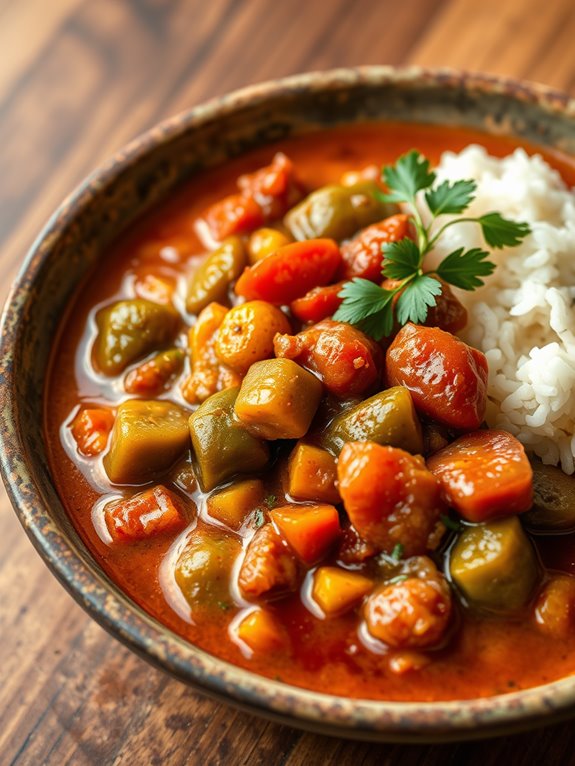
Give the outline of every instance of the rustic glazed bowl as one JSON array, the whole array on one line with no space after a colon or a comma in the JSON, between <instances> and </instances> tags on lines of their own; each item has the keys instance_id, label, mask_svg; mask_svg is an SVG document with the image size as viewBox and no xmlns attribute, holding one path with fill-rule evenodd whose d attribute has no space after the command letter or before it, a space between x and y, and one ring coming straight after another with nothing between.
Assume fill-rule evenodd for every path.
<instances>
[{"instance_id":1,"label":"rustic glazed bowl","mask_svg":"<svg viewBox=\"0 0 575 766\"><path fill-rule=\"evenodd\" d=\"M575 101L544 87L490 77L415 68L367 67L308 74L254 86L202 105L165 122L139 137L86 180L60 207L36 241L14 285L3 316L0 367L0 435L2 472L12 503L30 539L53 572L75 598L104 628L152 663L215 698L281 722L327 734L370 740L422 742L482 737L549 723L575 713L575 677L521 692L479 700L429 703L393 703L343 698L310 692L254 675L218 659L180 639L129 600L101 570L75 532L56 493L48 465L42 429L42 398L51 345L68 302L107 247L132 221L171 192L176 185L206 167L219 164L251 148L289 136L341 124L385 119L465 126L512 135L575 155Z\"/></svg>"}]
</instances>

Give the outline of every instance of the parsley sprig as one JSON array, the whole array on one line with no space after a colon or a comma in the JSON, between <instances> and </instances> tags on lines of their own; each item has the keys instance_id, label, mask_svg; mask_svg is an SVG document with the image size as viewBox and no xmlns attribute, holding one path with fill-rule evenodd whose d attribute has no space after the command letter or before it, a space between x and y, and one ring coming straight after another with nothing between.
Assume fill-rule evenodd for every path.
<instances>
[{"instance_id":1,"label":"parsley sprig","mask_svg":"<svg viewBox=\"0 0 575 766\"><path fill-rule=\"evenodd\" d=\"M332 318L355 325L378 340L391 334L396 320L401 326L408 322L421 323L426 320L429 308L434 306L443 287L437 278L458 288L471 291L484 284L483 278L488 276L495 270L495 264L489 260L489 252L481 248L459 248L446 256L434 271L423 271L425 258L448 228L462 222L477 223L481 228L486 244L492 248L515 247L530 233L529 224L507 220L495 211L478 217L461 216L475 198L476 184L473 180L444 181L436 185L436 175L431 169L429 160L414 149L399 158L395 165L383 167L382 176L388 188L388 193L381 196L383 201L403 204L407 209L415 234L414 239L408 238L384 244L382 248L382 275L398 283L392 289L385 289L365 279L355 278L345 284L338 295L344 300ZM449 219L433 233L435 221L442 215L455 215L460 217ZM430 223L426 224L421 210L420 191L429 212Z\"/></svg>"}]
</instances>

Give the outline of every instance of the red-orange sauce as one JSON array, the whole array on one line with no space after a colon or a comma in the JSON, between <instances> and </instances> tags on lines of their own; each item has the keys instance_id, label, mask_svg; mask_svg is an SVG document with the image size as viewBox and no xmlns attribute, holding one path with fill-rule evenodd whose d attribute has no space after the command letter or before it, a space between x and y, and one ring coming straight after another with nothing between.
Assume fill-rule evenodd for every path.
<instances>
[{"instance_id":1,"label":"red-orange sauce","mask_svg":"<svg viewBox=\"0 0 575 766\"><path fill-rule=\"evenodd\" d=\"M209 204L234 191L237 176L268 163L276 150L284 151L295 163L300 177L311 189L338 180L344 171L393 161L403 152L416 147L435 163L444 150L459 151L472 142L484 145L491 154L503 156L522 143L511 139L491 136L465 129L399 124L357 126L308 135L261 148L195 178L152 213L139 220L106 254L69 309L53 352L51 373L45 394L45 429L53 476L63 502L79 534L107 574L140 606L175 632L214 655L261 674L309 689L355 697L395 700L462 699L503 693L548 682L575 672L575 637L561 642L544 636L527 620L487 619L461 612L460 623L447 647L433 654L433 661L423 669L400 676L390 671L384 656L367 650L357 636L357 618L354 614L323 621L313 616L296 595L283 600L272 609L291 634L293 650L289 655L247 657L229 637L228 627L237 610L220 610L196 621L175 610L173 598L165 595L170 582L169 562L161 563L175 540L164 538L127 545L108 545L101 540L93 523L93 506L113 488L105 486L99 458L83 458L75 452L68 426L80 403L116 402L126 396L120 388L90 372L87 353L93 334L92 318L97 306L120 297L133 297L134 276L149 271L182 281L204 250L194 231L194 220ZM575 538L546 539L542 551L546 566L575 573ZM568 185L575 185L575 158L547 153L546 157L561 173ZM180 402L177 384L169 395ZM531 153L538 148L524 147Z\"/></svg>"}]
</instances>

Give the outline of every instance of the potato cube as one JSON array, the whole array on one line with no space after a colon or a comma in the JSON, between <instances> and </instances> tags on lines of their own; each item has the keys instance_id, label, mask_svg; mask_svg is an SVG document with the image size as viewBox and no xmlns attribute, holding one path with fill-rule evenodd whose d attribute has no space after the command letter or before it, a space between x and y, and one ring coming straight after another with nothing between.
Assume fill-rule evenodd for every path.
<instances>
[{"instance_id":1,"label":"potato cube","mask_svg":"<svg viewBox=\"0 0 575 766\"><path fill-rule=\"evenodd\" d=\"M251 366L242 383L235 405L235 414L248 430L255 435L270 440L299 438L306 434L320 402L323 388L321 382L313 375L291 360L280 358L260 361Z\"/></svg>"},{"instance_id":2,"label":"potato cube","mask_svg":"<svg viewBox=\"0 0 575 766\"><path fill-rule=\"evenodd\" d=\"M117 484L128 484L143 483L169 468L189 445L188 413L180 407L167 401L128 400L120 404L112 432L109 451L104 458L104 467L111 482Z\"/></svg>"}]
</instances>

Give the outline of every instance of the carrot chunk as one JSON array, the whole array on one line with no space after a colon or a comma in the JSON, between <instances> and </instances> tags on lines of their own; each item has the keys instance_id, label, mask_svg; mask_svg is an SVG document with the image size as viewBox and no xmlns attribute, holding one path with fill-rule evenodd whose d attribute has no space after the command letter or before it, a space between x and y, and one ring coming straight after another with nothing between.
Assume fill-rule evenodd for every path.
<instances>
[{"instance_id":1,"label":"carrot chunk","mask_svg":"<svg viewBox=\"0 0 575 766\"><path fill-rule=\"evenodd\" d=\"M341 499L336 487L337 471L335 458L327 451L315 446L299 441L290 456L288 466L289 483L288 488L289 494L296 498L318 502L339 503Z\"/></svg>"},{"instance_id":2,"label":"carrot chunk","mask_svg":"<svg viewBox=\"0 0 575 766\"><path fill-rule=\"evenodd\" d=\"M105 507L104 514L106 526L114 542L133 542L180 530L186 523L179 499L162 485L157 485L130 498L111 503Z\"/></svg>"},{"instance_id":3,"label":"carrot chunk","mask_svg":"<svg viewBox=\"0 0 575 766\"><path fill-rule=\"evenodd\" d=\"M285 646L287 639L285 632L277 620L268 610L259 608L248 613L239 624L237 628L237 635L251 650L257 653L271 652L280 649Z\"/></svg>"},{"instance_id":4,"label":"carrot chunk","mask_svg":"<svg viewBox=\"0 0 575 766\"><path fill-rule=\"evenodd\" d=\"M447 502L465 519L472 522L484 522L492 518L517 514L529 510L533 501L533 472L522 445L514 436L502 430L482 430L461 437L429 458L428 467L440 483Z\"/></svg>"},{"instance_id":5,"label":"carrot chunk","mask_svg":"<svg viewBox=\"0 0 575 766\"><path fill-rule=\"evenodd\" d=\"M302 297L297 299L291 303L290 308L293 315L302 322L312 322L316 323L333 315L343 300L339 295L345 282L339 282L335 284L323 287L318 287L314 288Z\"/></svg>"},{"instance_id":6,"label":"carrot chunk","mask_svg":"<svg viewBox=\"0 0 575 766\"><path fill-rule=\"evenodd\" d=\"M80 453L85 456L95 456L101 453L105 448L114 423L114 415L109 409L101 408L88 408L80 411L74 420L71 427L72 433Z\"/></svg>"},{"instance_id":7,"label":"carrot chunk","mask_svg":"<svg viewBox=\"0 0 575 766\"><path fill-rule=\"evenodd\" d=\"M314 574L312 592L313 598L327 616L334 616L342 614L356 606L373 588L372 580L356 572L352 572L336 567L325 566L318 568Z\"/></svg>"},{"instance_id":8,"label":"carrot chunk","mask_svg":"<svg viewBox=\"0 0 575 766\"><path fill-rule=\"evenodd\" d=\"M332 279L341 262L341 257L338 245L332 239L313 239L305 241L290 243L281 247L275 252L245 270L236 283L235 292L249 300L263 300L276 305L286 305L305 295L312 288L328 284Z\"/></svg>"},{"instance_id":9,"label":"carrot chunk","mask_svg":"<svg viewBox=\"0 0 575 766\"><path fill-rule=\"evenodd\" d=\"M315 505L305 506L287 505L275 509L270 513L270 517L277 527L289 545L306 565L310 566L323 558L340 535L339 515L336 508L331 505Z\"/></svg>"}]
</instances>

